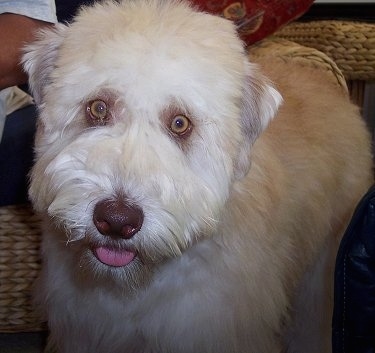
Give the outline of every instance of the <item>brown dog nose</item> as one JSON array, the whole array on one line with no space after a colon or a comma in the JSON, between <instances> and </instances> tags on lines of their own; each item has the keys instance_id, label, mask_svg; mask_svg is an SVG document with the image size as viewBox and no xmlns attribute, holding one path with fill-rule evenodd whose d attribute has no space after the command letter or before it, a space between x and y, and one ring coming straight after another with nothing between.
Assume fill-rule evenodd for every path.
<instances>
[{"instance_id":1,"label":"brown dog nose","mask_svg":"<svg viewBox=\"0 0 375 353\"><path fill-rule=\"evenodd\" d=\"M96 227L101 234L113 237L121 237L127 239L129 239L135 235L140 229L143 223L144 214L141 209L122 200L104 200L97 203L94 209L93 216L93 221Z\"/></svg>"}]
</instances>

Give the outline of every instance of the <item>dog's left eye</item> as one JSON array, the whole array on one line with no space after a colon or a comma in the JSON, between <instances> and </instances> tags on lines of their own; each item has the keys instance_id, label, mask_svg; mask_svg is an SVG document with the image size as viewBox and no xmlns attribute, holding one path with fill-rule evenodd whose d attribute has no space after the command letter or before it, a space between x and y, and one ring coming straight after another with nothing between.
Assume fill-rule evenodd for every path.
<instances>
[{"instance_id":1,"label":"dog's left eye","mask_svg":"<svg viewBox=\"0 0 375 353\"><path fill-rule=\"evenodd\" d=\"M182 115L176 115L172 120L169 127L171 132L179 136L181 136L185 135L190 132L192 126L191 122L186 116Z\"/></svg>"},{"instance_id":2,"label":"dog's left eye","mask_svg":"<svg viewBox=\"0 0 375 353\"><path fill-rule=\"evenodd\" d=\"M109 120L109 114L106 102L102 100L93 100L88 103L86 107L86 113L90 123L96 125L105 125Z\"/></svg>"}]
</instances>

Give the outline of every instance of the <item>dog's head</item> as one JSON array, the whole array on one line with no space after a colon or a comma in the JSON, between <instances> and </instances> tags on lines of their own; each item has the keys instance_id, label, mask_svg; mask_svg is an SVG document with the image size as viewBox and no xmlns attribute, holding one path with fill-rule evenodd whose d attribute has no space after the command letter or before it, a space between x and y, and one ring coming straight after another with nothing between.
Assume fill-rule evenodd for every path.
<instances>
[{"instance_id":1,"label":"dog's head","mask_svg":"<svg viewBox=\"0 0 375 353\"><path fill-rule=\"evenodd\" d=\"M53 30L42 32L38 41L28 47L24 59L24 66L30 77L30 83L40 114L36 143L36 162L31 175L30 196L36 209L50 218L68 237L67 249L79 257L79 265L101 273L126 274L131 282L140 273L169 258L178 255L198 238L210 234L216 227L231 190L231 185L247 173L250 165L250 152L252 144L274 115L281 99L277 92L247 59L243 44L238 38L233 24L221 18L193 10L188 4L176 1L141 0L120 3L110 2L83 9L71 25L59 25Z\"/></svg>"}]
</instances>

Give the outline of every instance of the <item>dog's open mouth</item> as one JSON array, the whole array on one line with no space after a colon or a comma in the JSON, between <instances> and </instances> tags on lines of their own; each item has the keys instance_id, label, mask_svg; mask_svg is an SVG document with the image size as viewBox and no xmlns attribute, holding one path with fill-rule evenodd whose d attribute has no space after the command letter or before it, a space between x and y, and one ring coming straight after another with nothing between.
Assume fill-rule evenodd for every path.
<instances>
[{"instance_id":1,"label":"dog's open mouth","mask_svg":"<svg viewBox=\"0 0 375 353\"><path fill-rule=\"evenodd\" d=\"M136 256L136 252L124 249L115 249L103 246L92 249L94 254L99 261L106 265L114 267L120 267L125 266L132 262Z\"/></svg>"}]
</instances>

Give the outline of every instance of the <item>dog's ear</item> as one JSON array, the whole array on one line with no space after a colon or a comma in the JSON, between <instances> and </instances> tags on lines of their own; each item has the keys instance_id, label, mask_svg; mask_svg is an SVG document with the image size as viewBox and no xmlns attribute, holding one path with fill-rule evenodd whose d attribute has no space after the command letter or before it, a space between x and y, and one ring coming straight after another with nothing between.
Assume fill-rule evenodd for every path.
<instances>
[{"instance_id":1,"label":"dog's ear","mask_svg":"<svg viewBox=\"0 0 375 353\"><path fill-rule=\"evenodd\" d=\"M280 93L275 89L270 81L263 75L259 71L255 65L249 64L249 70L243 91L243 97L241 111L241 126L244 138L235 167L235 178L240 179L248 173L251 162L251 148L256 139L267 126L272 119L276 114L282 100Z\"/></svg>"},{"instance_id":2,"label":"dog's ear","mask_svg":"<svg viewBox=\"0 0 375 353\"><path fill-rule=\"evenodd\" d=\"M54 67L56 59L58 54L58 50L64 38L64 34L67 26L61 24L57 24L52 29L42 30L38 32L36 41L32 43L24 48L24 54L22 60L23 68L28 75L30 88L36 104L39 105L43 102L44 87L50 82L50 75Z\"/></svg>"}]
</instances>

